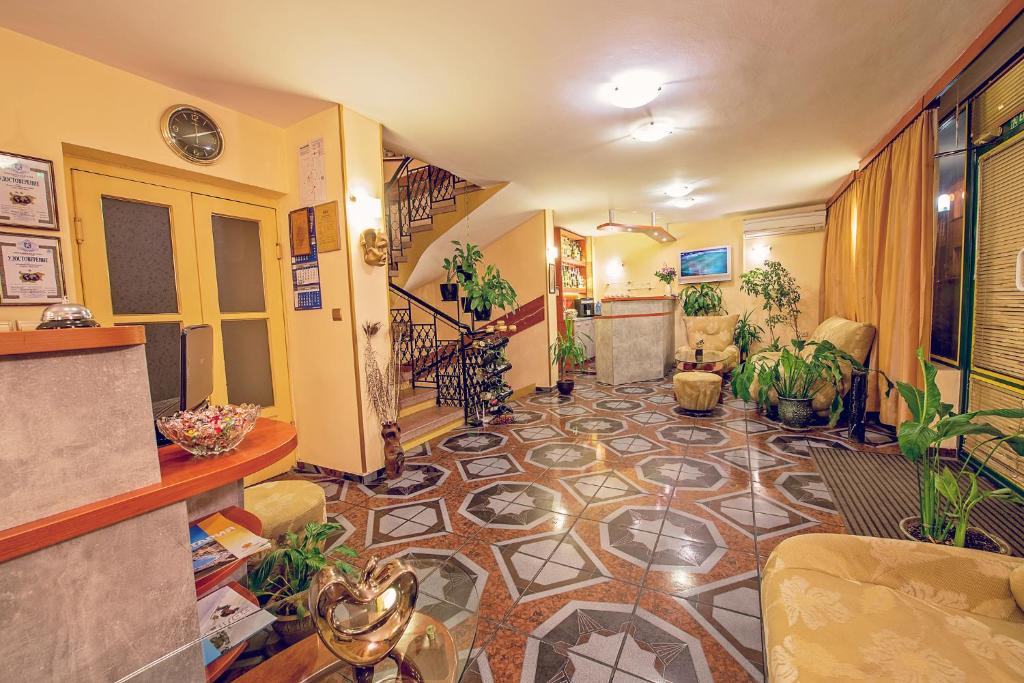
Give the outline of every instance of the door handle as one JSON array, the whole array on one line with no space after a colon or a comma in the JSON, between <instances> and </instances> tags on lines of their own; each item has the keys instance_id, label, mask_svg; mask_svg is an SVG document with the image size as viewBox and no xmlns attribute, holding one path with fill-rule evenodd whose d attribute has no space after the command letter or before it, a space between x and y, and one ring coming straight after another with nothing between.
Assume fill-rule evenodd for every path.
<instances>
[{"instance_id":1,"label":"door handle","mask_svg":"<svg viewBox=\"0 0 1024 683\"><path fill-rule=\"evenodd\" d=\"M1015 272L1015 286L1018 291L1024 291L1024 249L1022 249L1017 253Z\"/></svg>"}]
</instances>

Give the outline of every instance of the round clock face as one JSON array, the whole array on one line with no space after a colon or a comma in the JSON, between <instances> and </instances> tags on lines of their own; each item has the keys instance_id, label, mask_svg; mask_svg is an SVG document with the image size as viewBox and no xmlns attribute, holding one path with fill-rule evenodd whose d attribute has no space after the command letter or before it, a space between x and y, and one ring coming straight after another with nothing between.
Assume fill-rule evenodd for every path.
<instances>
[{"instance_id":1,"label":"round clock face","mask_svg":"<svg viewBox=\"0 0 1024 683\"><path fill-rule=\"evenodd\" d=\"M195 163L206 164L214 162L221 156L224 146L224 140L221 130L211 118L199 109L188 106L175 106L166 112L163 119L162 130L166 142L180 157Z\"/></svg>"}]
</instances>

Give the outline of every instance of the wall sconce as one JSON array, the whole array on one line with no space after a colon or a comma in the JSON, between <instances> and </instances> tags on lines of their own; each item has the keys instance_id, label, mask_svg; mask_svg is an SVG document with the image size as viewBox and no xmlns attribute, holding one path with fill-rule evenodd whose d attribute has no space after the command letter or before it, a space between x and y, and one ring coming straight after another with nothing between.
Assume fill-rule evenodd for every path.
<instances>
[{"instance_id":1,"label":"wall sconce","mask_svg":"<svg viewBox=\"0 0 1024 683\"><path fill-rule=\"evenodd\" d=\"M348 219L350 226L356 230L360 230L368 228L374 228L380 225L382 216L382 207L380 199L371 195L364 188L359 188L352 191L348 198Z\"/></svg>"},{"instance_id":2,"label":"wall sconce","mask_svg":"<svg viewBox=\"0 0 1024 683\"><path fill-rule=\"evenodd\" d=\"M944 193L937 196L937 211L941 213L949 211L951 206L952 196L953 195Z\"/></svg>"},{"instance_id":3,"label":"wall sconce","mask_svg":"<svg viewBox=\"0 0 1024 683\"><path fill-rule=\"evenodd\" d=\"M614 280L618 278L621 278L624 272L624 265L619 258L614 258L606 264L605 272L609 279Z\"/></svg>"},{"instance_id":4,"label":"wall sconce","mask_svg":"<svg viewBox=\"0 0 1024 683\"><path fill-rule=\"evenodd\" d=\"M546 250L547 262L551 264L555 263L559 253L557 247L549 245Z\"/></svg>"},{"instance_id":5,"label":"wall sconce","mask_svg":"<svg viewBox=\"0 0 1024 683\"><path fill-rule=\"evenodd\" d=\"M768 244L757 244L752 246L750 252L752 261L757 265L761 264L771 256L771 246Z\"/></svg>"}]
</instances>

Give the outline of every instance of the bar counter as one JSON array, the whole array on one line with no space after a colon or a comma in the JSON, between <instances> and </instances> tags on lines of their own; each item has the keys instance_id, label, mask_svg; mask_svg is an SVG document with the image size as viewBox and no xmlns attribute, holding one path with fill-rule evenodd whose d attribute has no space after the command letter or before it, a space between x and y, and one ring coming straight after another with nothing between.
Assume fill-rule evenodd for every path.
<instances>
[{"instance_id":1,"label":"bar counter","mask_svg":"<svg viewBox=\"0 0 1024 683\"><path fill-rule=\"evenodd\" d=\"M663 378L672 363L676 298L669 296L650 296L646 297L610 297L602 299L602 316L595 317L596 333L596 368L598 382L612 385Z\"/></svg>"}]
</instances>

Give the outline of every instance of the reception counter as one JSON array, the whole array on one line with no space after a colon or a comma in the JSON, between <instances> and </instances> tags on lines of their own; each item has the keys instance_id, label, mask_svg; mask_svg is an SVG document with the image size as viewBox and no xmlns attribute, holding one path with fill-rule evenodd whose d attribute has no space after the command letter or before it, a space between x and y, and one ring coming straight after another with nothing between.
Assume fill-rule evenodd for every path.
<instances>
[{"instance_id":1,"label":"reception counter","mask_svg":"<svg viewBox=\"0 0 1024 683\"><path fill-rule=\"evenodd\" d=\"M0 333L0 434L4 434L0 454L0 585L5 608L0 660L6 664L4 682L67 681L109 683L158 660L139 680L181 683L204 683L206 672L199 647L187 647L164 659L160 658L198 637L197 592L201 588L193 575L188 530L189 521L242 504L242 478L285 457L296 445L296 432L290 424L262 419L236 450L214 458L194 459L176 445L156 449L142 326Z\"/></svg>"},{"instance_id":2,"label":"reception counter","mask_svg":"<svg viewBox=\"0 0 1024 683\"><path fill-rule=\"evenodd\" d=\"M607 298L602 300L602 315L595 318L596 332L596 369L598 382L612 385L663 378L671 366L674 348L674 320L677 298L666 296Z\"/></svg>"}]
</instances>

